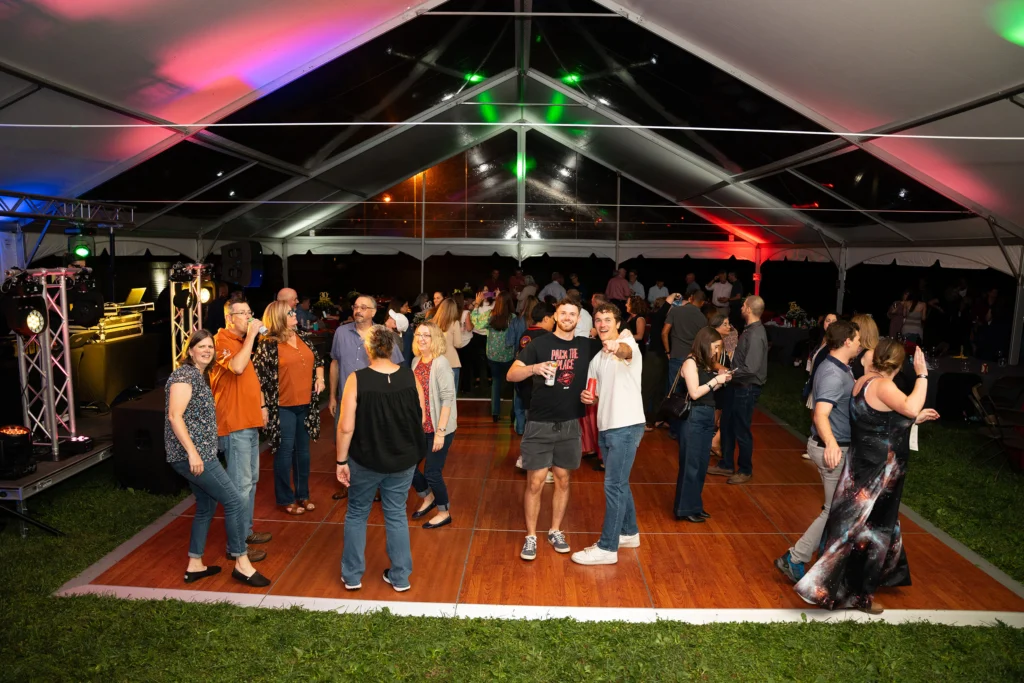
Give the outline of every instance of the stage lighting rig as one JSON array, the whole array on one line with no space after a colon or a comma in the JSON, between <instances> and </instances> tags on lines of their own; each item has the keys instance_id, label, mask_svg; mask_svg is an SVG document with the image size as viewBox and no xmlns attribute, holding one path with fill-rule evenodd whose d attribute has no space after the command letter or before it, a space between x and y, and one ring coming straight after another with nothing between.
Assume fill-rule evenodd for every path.
<instances>
[{"instance_id":1,"label":"stage lighting rig","mask_svg":"<svg viewBox=\"0 0 1024 683\"><path fill-rule=\"evenodd\" d=\"M4 293L3 309L8 327L22 337L27 338L43 332L47 326L46 304L43 298L44 286L37 280L28 276L26 271L15 269L7 272L9 276L0 289Z\"/></svg>"}]
</instances>

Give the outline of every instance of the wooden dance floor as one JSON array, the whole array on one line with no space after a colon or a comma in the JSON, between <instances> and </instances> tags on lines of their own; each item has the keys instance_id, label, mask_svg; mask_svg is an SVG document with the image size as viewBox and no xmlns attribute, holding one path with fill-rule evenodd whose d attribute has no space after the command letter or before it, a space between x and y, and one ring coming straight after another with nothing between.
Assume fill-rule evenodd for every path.
<instances>
[{"instance_id":1,"label":"wooden dance floor","mask_svg":"<svg viewBox=\"0 0 1024 683\"><path fill-rule=\"evenodd\" d=\"M704 492L705 508L713 517L700 526L674 520L672 506L677 468L677 446L664 429L645 434L631 476L641 535L639 549L620 549L618 565L591 567L576 565L540 539L537 560L528 563L518 558L524 535L522 504L525 476L515 468L519 440L506 419L493 425L487 401L459 401L459 426L445 469L454 524L430 531L409 520L414 567L409 592L396 593L379 578L388 564L382 514L377 503L370 517L362 591L348 593L339 581L346 502L330 499L336 489L333 443L330 435L313 445L310 490L317 509L300 517L290 517L275 507L270 456L264 453L256 501L256 530L272 532L273 541L263 546L269 556L256 567L274 581L268 589L248 589L230 579L223 522L213 521L204 559L227 570L190 586L182 583L193 507L183 505L139 536L149 538L118 550L67 587L62 593L101 592L104 586L123 596L198 599L211 592L243 604L314 604L315 599L516 606L675 609L779 609L811 611L773 565L819 512L823 497L816 467L801 458L800 440L759 412L755 418L754 479L747 485L726 485L725 478L709 476ZM905 516L902 528L914 586L880 591L877 598L890 610L949 610L1024 612L1024 598L999 582ZM574 552L597 541L604 513L603 475L587 460L572 477L570 506L563 527ZM539 530L548 530L552 485L545 486ZM420 499L410 491L410 514ZM295 600L265 600L273 596Z\"/></svg>"}]
</instances>

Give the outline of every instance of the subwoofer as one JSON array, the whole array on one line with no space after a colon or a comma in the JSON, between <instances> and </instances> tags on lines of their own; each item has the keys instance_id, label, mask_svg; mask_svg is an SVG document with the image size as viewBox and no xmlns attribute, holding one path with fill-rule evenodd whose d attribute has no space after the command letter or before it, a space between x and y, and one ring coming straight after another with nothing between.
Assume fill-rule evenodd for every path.
<instances>
[{"instance_id":1,"label":"subwoofer","mask_svg":"<svg viewBox=\"0 0 1024 683\"><path fill-rule=\"evenodd\" d=\"M143 490L160 495L176 494L187 485L185 479L178 475L166 461L164 442L165 398L164 389L160 388L142 395L138 400L125 402L116 406L112 412L113 444L113 459L116 479L121 487Z\"/></svg>"}]
</instances>

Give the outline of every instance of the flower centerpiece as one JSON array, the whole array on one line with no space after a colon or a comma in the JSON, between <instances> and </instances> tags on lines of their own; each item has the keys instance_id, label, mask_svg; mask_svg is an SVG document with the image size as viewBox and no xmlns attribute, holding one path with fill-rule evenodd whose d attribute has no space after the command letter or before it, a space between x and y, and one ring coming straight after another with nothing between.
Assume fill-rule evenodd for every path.
<instances>
[{"instance_id":1,"label":"flower centerpiece","mask_svg":"<svg viewBox=\"0 0 1024 683\"><path fill-rule=\"evenodd\" d=\"M808 314L795 302L789 302L789 309L785 315L785 320L794 327L806 327L808 324Z\"/></svg>"},{"instance_id":2,"label":"flower centerpiece","mask_svg":"<svg viewBox=\"0 0 1024 683\"><path fill-rule=\"evenodd\" d=\"M330 298L328 292L321 292L319 300L311 305L311 311L319 316L323 316L323 313L334 314L337 312L337 308Z\"/></svg>"}]
</instances>

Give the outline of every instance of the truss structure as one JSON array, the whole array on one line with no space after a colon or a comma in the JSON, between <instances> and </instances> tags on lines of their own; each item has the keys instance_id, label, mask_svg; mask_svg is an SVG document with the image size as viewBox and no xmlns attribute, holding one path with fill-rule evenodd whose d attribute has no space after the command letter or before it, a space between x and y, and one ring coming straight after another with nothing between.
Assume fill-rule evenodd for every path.
<instances>
[{"instance_id":1,"label":"truss structure","mask_svg":"<svg viewBox=\"0 0 1024 683\"><path fill-rule=\"evenodd\" d=\"M134 209L128 206L21 193L4 190L0 190L0 216L26 220L53 221L65 221L85 225L119 225L134 222Z\"/></svg>"},{"instance_id":2,"label":"truss structure","mask_svg":"<svg viewBox=\"0 0 1024 683\"><path fill-rule=\"evenodd\" d=\"M200 264L184 264L172 269L172 278L170 283L171 335L172 369L178 369L186 351L191 334L202 326L202 304L201 297L203 276L211 270L210 265ZM175 306L175 301L183 291L188 293L187 304L182 307ZM174 279L187 272L192 278L186 281Z\"/></svg>"},{"instance_id":3,"label":"truss structure","mask_svg":"<svg viewBox=\"0 0 1024 683\"><path fill-rule=\"evenodd\" d=\"M76 438L77 434L68 323L67 283L80 269L53 269L34 269L25 271L25 276L38 282L41 286L48 324L42 332L27 337L17 336L19 371L22 396L24 424L31 430L33 444L49 446L53 460L58 460L60 443Z\"/></svg>"}]
</instances>

